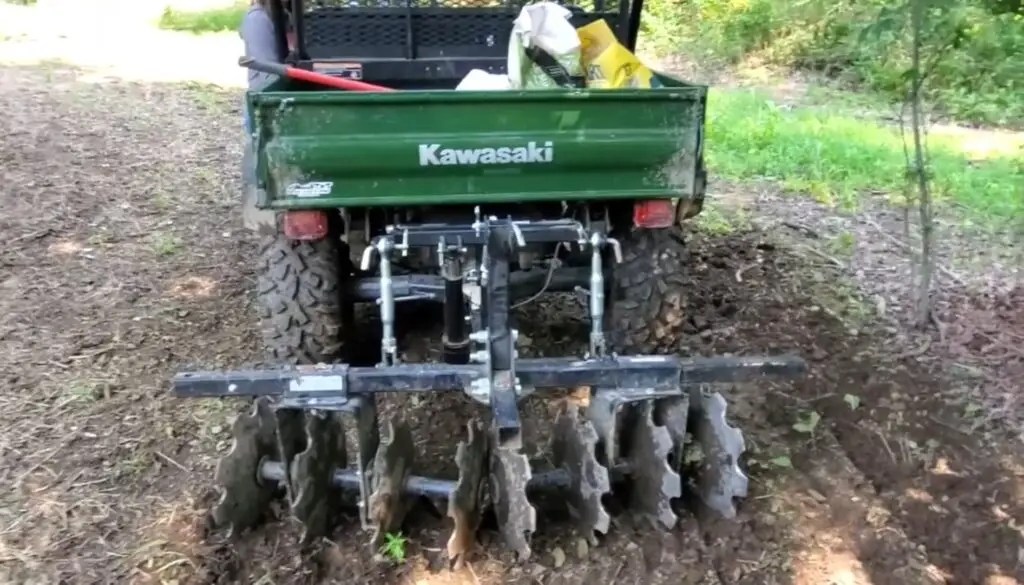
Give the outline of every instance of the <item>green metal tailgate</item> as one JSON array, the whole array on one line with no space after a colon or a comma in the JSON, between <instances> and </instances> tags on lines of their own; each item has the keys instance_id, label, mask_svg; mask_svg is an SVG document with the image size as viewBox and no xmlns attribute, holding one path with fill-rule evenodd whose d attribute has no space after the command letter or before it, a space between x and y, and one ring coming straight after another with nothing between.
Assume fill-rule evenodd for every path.
<instances>
[{"instance_id":1,"label":"green metal tailgate","mask_svg":"<svg viewBox=\"0 0 1024 585\"><path fill-rule=\"evenodd\" d=\"M266 191L260 207L303 208L624 198L691 197L697 189L707 88L661 77L668 87L653 89L500 92L408 91L377 93L326 91L266 91L247 96L254 123L253 139L258 157L258 176Z\"/></svg>"}]
</instances>

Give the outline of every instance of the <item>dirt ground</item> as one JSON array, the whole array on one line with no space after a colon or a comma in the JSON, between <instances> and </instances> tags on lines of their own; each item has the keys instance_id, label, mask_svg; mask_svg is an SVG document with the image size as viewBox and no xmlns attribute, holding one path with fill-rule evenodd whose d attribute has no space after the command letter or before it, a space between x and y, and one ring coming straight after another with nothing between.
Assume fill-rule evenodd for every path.
<instances>
[{"instance_id":1,"label":"dirt ground","mask_svg":"<svg viewBox=\"0 0 1024 585\"><path fill-rule=\"evenodd\" d=\"M184 367L235 368L263 360L252 308L254 243L241 229L237 206L240 120L237 95L199 86L87 82L80 71L55 66L0 68L0 235L0 378L7 384L0 396L0 494L0 583L189 583L643 583L845 585L942 583L992 585L1024 584L1024 463L1018 429L993 418L975 390L986 381L1019 391L1022 292L982 303L987 325L968 331L957 317L978 304L947 304L944 339L907 335L876 300L858 293L830 252L807 253L805 237L780 226L734 225L692 232L692 335L681 354L799 352L809 360L812 372L800 382L727 388L732 421L745 431L752 490L732 522L711 518L681 501L679 529L658 533L616 514L611 532L596 548L583 547L557 515L541 515L530 562L512 565L492 529L483 530L481 550L458 572L440 566L447 522L420 510L408 522L408 559L402 564L375 563L354 520L333 539L300 550L297 529L284 519L230 544L206 526L215 462L230 444L230 419L243 405L213 400L185 401L169 395L169 378ZM519 315L534 354L582 350L582 308L568 300L526 307ZM473 407L451 396L424 399L408 410L424 443L447 436L424 423L442 412L453 425ZM422 353L429 331L422 327L402 339L407 352ZM443 467L453 448L433 444L422 465ZM549 404L527 406L539 430ZM951 338L963 340L955 357L948 352ZM766 203L785 216L784 199ZM820 416L814 428L796 423ZM716 195L734 188L716 185Z\"/></svg>"}]
</instances>

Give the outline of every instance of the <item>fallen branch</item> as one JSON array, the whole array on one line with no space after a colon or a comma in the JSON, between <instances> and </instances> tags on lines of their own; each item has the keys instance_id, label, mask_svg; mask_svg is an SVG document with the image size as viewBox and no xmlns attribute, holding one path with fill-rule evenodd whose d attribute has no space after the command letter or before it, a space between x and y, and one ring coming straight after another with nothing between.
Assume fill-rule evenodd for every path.
<instances>
[{"instance_id":1,"label":"fallen branch","mask_svg":"<svg viewBox=\"0 0 1024 585\"><path fill-rule=\"evenodd\" d=\"M786 221L782 221L781 224L782 226L787 227L795 231L802 232L806 234L809 237L817 239L820 239L820 235L815 231L809 227L804 225L792 222Z\"/></svg>"},{"instance_id":2,"label":"fallen branch","mask_svg":"<svg viewBox=\"0 0 1024 585\"><path fill-rule=\"evenodd\" d=\"M946 338L945 327L945 323L940 320L936 315L935 310L931 310L929 316L931 321L936 328L938 332L939 336L939 341L940 345L945 345Z\"/></svg>"},{"instance_id":3,"label":"fallen branch","mask_svg":"<svg viewBox=\"0 0 1024 585\"><path fill-rule=\"evenodd\" d=\"M925 337L923 343L918 348L900 353L892 357L894 361L898 361L909 358L918 358L925 354L931 347L932 339Z\"/></svg>"},{"instance_id":4,"label":"fallen branch","mask_svg":"<svg viewBox=\"0 0 1024 585\"><path fill-rule=\"evenodd\" d=\"M159 451L154 451L155 455L156 455L161 459L172 465L185 473L189 473L189 470L183 465L172 458Z\"/></svg>"},{"instance_id":5,"label":"fallen branch","mask_svg":"<svg viewBox=\"0 0 1024 585\"><path fill-rule=\"evenodd\" d=\"M847 264L828 254L811 246L803 246L804 249L842 269L846 269L848 268Z\"/></svg>"}]
</instances>

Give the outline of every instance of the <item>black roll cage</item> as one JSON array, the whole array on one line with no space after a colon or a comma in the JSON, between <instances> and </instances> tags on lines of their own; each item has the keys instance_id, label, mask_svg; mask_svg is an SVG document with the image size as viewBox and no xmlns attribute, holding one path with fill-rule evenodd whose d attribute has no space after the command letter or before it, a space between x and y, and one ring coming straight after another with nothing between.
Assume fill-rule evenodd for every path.
<instances>
[{"instance_id":1,"label":"black roll cage","mask_svg":"<svg viewBox=\"0 0 1024 585\"><path fill-rule=\"evenodd\" d=\"M453 86L474 68L496 73L505 73L509 37L513 21L528 2L521 0L270 0L271 16L276 25L279 54L287 56L285 62L295 66L402 88L441 88ZM605 20L625 47L635 52L644 0L566 0L556 0L574 12L573 25L579 27L599 19ZM289 44L287 30L292 32L293 42Z\"/></svg>"}]
</instances>

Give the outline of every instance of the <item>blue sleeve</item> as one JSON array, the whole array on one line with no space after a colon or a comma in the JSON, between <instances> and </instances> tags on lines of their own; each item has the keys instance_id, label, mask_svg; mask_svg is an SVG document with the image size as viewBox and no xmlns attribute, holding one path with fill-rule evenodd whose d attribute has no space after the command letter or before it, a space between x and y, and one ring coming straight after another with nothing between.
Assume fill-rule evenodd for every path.
<instances>
[{"instance_id":1,"label":"blue sleeve","mask_svg":"<svg viewBox=\"0 0 1024 585\"><path fill-rule=\"evenodd\" d=\"M274 25L268 13L261 9L255 8L249 10L243 18L239 28L239 33L245 46L245 56L261 60L279 63L283 61L283 55L279 55ZM276 80L278 76L248 70L248 89L253 90L259 90Z\"/></svg>"}]
</instances>

